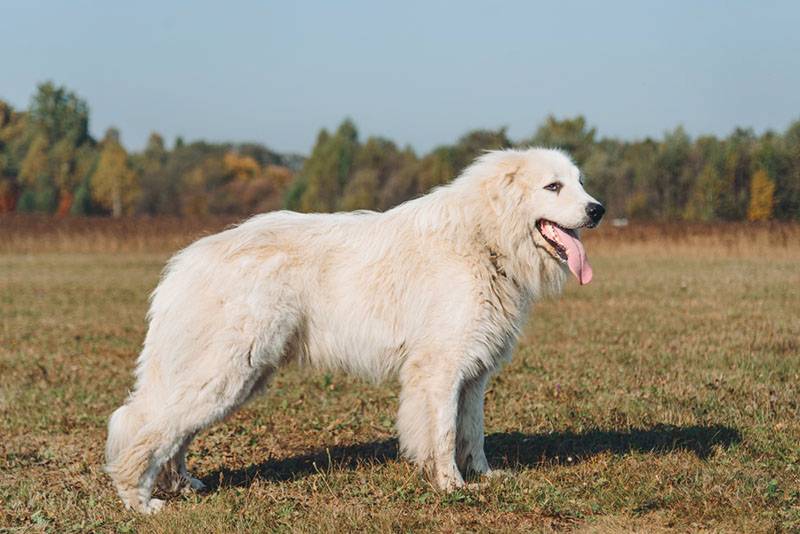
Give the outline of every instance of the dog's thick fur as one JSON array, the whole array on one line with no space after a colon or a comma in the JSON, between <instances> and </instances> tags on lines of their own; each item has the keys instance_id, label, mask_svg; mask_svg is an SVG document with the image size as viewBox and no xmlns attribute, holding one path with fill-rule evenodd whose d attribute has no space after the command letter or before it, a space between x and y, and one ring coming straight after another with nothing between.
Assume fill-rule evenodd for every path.
<instances>
[{"instance_id":1,"label":"dog's thick fur","mask_svg":"<svg viewBox=\"0 0 800 534\"><path fill-rule=\"evenodd\" d=\"M535 227L536 220L547 219L569 229L587 225L585 206L594 200L581 188L579 172L566 155L553 149L490 151L450 184L384 213L299 214L283 211L256 216L236 227L199 240L173 257L152 297L148 331L137 366L135 390L110 419L106 468L125 504L145 514L160 509L162 501L150 498L155 483L171 488L203 486L185 471L185 454L193 435L230 414L265 386L278 366L294 361L316 367L344 369L376 380L399 375L401 390L397 426L402 452L446 491L463 485L466 474L487 474L490 469L483 451L483 396L488 377L508 358L531 304L541 296L559 292L567 276L564 264ZM542 187L557 178L564 188L555 193Z\"/></svg>"}]
</instances>

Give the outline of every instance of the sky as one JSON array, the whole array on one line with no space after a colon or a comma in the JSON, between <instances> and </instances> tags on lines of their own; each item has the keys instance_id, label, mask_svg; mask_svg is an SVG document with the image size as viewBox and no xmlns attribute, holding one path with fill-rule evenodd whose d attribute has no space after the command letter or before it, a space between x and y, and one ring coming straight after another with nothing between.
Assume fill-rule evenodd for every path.
<instances>
[{"instance_id":1,"label":"sky","mask_svg":"<svg viewBox=\"0 0 800 534\"><path fill-rule=\"evenodd\" d=\"M354 120L362 137L381 135L422 152L453 141L470 129L507 127L512 140L528 138L549 113L561 118L583 114L600 135L628 139L659 136L681 124L692 135L727 135L737 126L782 130L800 115L800 2L792 1L522 1L518 2L360 1L172 1L1 0L0 11L0 98L20 109L26 108L37 84L48 79L67 87L89 102L91 132L99 138L110 125L121 129L123 143L130 149L140 150L153 130L172 140L179 135L188 140L257 141L277 150L308 154L321 127L333 129L347 116Z\"/></svg>"}]
</instances>

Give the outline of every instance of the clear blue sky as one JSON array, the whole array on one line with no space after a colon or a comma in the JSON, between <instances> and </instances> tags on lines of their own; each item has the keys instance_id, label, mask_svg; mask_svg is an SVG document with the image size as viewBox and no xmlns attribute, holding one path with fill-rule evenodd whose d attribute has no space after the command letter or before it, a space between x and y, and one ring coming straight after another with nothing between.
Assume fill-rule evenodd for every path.
<instances>
[{"instance_id":1,"label":"clear blue sky","mask_svg":"<svg viewBox=\"0 0 800 534\"><path fill-rule=\"evenodd\" d=\"M548 113L563 117L583 113L602 135L630 138L657 136L681 123L692 134L727 134L737 125L781 130L800 115L800 1L750 1L422 2L336 1L323 2L91 1L4 0L0 5L0 97L18 108L26 107L37 82L49 79L67 86L89 101L92 133L99 137L110 124L121 128L123 141L129 148L141 149L150 131L157 130L168 139L253 140L281 150L308 153L320 127L334 128L345 116L353 117L363 137L378 133L422 151L450 142L471 128L508 126L513 139L529 136Z\"/></svg>"}]
</instances>

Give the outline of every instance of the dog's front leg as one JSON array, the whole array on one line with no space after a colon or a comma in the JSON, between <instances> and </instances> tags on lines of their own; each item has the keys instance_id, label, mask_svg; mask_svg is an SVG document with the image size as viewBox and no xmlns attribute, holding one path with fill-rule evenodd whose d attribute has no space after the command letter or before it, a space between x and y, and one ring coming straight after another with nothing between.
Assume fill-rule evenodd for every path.
<instances>
[{"instance_id":1,"label":"dog's front leg","mask_svg":"<svg viewBox=\"0 0 800 534\"><path fill-rule=\"evenodd\" d=\"M458 406L462 383L461 376L446 377L432 388L431 403L434 409L435 414L434 443L433 480L439 488L445 491L451 491L464 485L464 480L458 468L456 461L456 449Z\"/></svg>"},{"instance_id":2,"label":"dog's front leg","mask_svg":"<svg viewBox=\"0 0 800 534\"><path fill-rule=\"evenodd\" d=\"M464 381L459 400L456 449L456 456L457 464L464 477L472 475L487 475L491 471L484 450L484 401L485 389L490 373L486 371L473 378Z\"/></svg>"},{"instance_id":3,"label":"dog's front leg","mask_svg":"<svg viewBox=\"0 0 800 534\"><path fill-rule=\"evenodd\" d=\"M456 449L457 413L462 380L460 370L447 370L435 365L424 365L413 361L401 371L401 384L400 407L398 417L398 427L401 449L404 454L417 464L436 486L443 490L448 491L464 486L464 480L457 466L455 458Z\"/></svg>"}]
</instances>

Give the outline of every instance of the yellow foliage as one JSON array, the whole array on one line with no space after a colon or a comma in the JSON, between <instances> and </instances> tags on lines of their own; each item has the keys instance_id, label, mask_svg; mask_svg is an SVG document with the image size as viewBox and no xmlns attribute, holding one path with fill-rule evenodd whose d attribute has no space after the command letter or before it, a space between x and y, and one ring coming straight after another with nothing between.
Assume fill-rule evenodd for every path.
<instances>
[{"instance_id":1,"label":"yellow foliage","mask_svg":"<svg viewBox=\"0 0 800 534\"><path fill-rule=\"evenodd\" d=\"M377 172L373 169L363 169L356 172L352 180L347 184L340 202L340 209L345 210L370 209L375 207L379 201L377 197L380 187Z\"/></svg>"},{"instance_id":2,"label":"yellow foliage","mask_svg":"<svg viewBox=\"0 0 800 534\"><path fill-rule=\"evenodd\" d=\"M21 165L19 176L22 182L30 185L35 184L38 178L48 174L47 138L39 134L32 142Z\"/></svg>"},{"instance_id":3,"label":"yellow foliage","mask_svg":"<svg viewBox=\"0 0 800 534\"><path fill-rule=\"evenodd\" d=\"M771 219L773 214L775 185L774 181L770 179L767 173L763 169L755 172L751 178L750 187L750 200L747 213L747 217L749 221L763 221Z\"/></svg>"},{"instance_id":4,"label":"yellow foliage","mask_svg":"<svg viewBox=\"0 0 800 534\"><path fill-rule=\"evenodd\" d=\"M648 210L648 200L646 192L641 191L636 191L631 193L626 204L626 212L628 216L634 218L634 219L645 218Z\"/></svg>"},{"instance_id":5,"label":"yellow foliage","mask_svg":"<svg viewBox=\"0 0 800 534\"><path fill-rule=\"evenodd\" d=\"M287 167L276 165L267 165L264 170L264 176L266 177L276 190L283 192L287 189L294 177L292 171Z\"/></svg>"},{"instance_id":6,"label":"yellow foliage","mask_svg":"<svg viewBox=\"0 0 800 534\"><path fill-rule=\"evenodd\" d=\"M134 205L139 191L136 175L129 165L127 151L115 140L106 140L100 154L96 169L91 179L91 195L96 202L110 210L116 218L126 212L130 212Z\"/></svg>"},{"instance_id":7,"label":"yellow foliage","mask_svg":"<svg viewBox=\"0 0 800 534\"><path fill-rule=\"evenodd\" d=\"M247 156L242 156L234 152L227 152L224 157L224 164L226 169L233 174L236 179L246 179L256 177L260 172L260 167L258 163L254 158Z\"/></svg>"}]
</instances>

